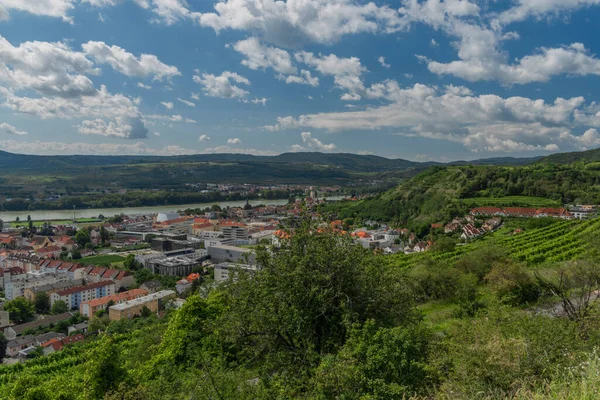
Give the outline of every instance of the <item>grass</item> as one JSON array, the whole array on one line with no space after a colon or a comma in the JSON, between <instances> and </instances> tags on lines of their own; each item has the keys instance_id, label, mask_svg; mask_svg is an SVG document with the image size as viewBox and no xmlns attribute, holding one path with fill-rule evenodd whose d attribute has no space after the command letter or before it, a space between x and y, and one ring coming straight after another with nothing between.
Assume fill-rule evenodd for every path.
<instances>
[{"instance_id":1,"label":"grass","mask_svg":"<svg viewBox=\"0 0 600 400\"><path fill-rule=\"evenodd\" d=\"M463 204L474 206L511 206L532 207L536 208L545 207L560 207L560 202L553 200L539 197L519 196L507 196L505 197L488 198L484 197L468 198L462 199Z\"/></svg>"},{"instance_id":2,"label":"grass","mask_svg":"<svg viewBox=\"0 0 600 400\"><path fill-rule=\"evenodd\" d=\"M117 255L101 255L97 256L92 256L83 258L77 261L79 263L85 265L107 265L115 263L121 263L126 259L122 257Z\"/></svg>"},{"instance_id":3,"label":"grass","mask_svg":"<svg viewBox=\"0 0 600 400\"><path fill-rule=\"evenodd\" d=\"M68 219L70 220L34 220L33 223L34 226L38 227L42 226L45 222L49 222L53 225L63 225L72 224L74 220ZM80 224L88 224L92 223L101 222L98 218L77 218L75 223ZM14 221L10 222L11 227L28 226L28 220L21 220L18 222Z\"/></svg>"}]
</instances>

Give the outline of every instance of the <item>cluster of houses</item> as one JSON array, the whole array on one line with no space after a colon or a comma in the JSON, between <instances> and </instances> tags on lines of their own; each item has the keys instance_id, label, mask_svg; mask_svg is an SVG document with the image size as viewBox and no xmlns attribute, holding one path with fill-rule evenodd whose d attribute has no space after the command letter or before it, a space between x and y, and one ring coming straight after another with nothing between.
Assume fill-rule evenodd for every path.
<instances>
[{"instance_id":1,"label":"cluster of houses","mask_svg":"<svg viewBox=\"0 0 600 400\"><path fill-rule=\"evenodd\" d=\"M459 233L462 240L470 240L481 236L488 232L492 232L501 226L502 222L501 218L497 216L488 219L482 222L481 221L477 221L473 215L468 215L463 218L455 218L449 223L444 226L443 225L444 233L448 234Z\"/></svg>"},{"instance_id":2,"label":"cluster of houses","mask_svg":"<svg viewBox=\"0 0 600 400\"><path fill-rule=\"evenodd\" d=\"M564 208L540 208L514 207L498 208L500 207L478 207L471 210L470 214L474 216L491 216L514 217L534 218L545 217L549 217L565 219L586 219L595 216L597 212L596 206L590 205L580 205L578 206L573 206L568 209Z\"/></svg>"}]
</instances>

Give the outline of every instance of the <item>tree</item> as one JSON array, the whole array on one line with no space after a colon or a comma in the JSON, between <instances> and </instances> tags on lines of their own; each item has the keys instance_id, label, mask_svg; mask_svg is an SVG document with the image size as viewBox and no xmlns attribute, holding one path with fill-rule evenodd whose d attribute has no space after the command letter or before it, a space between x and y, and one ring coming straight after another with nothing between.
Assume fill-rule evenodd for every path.
<instances>
[{"instance_id":1,"label":"tree","mask_svg":"<svg viewBox=\"0 0 600 400\"><path fill-rule=\"evenodd\" d=\"M81 253L79 249L74 249L71 253L71 257L73 260L77 260L82 258Z\"/></svg>"},{"instance_id":2,"label":"tree","mask_svg":"<svg viewBox=\"0 0 600 400\"><path fill-rule=\"evenodd\" d=\"M0 334L0 363L1 365L2 361L6 355L6 348L8 343L8 339L1 333Z\"/></svg>"},{"instance_id":3,"label":"tree","mask_svg":"<svg viewBox=\"0 0 600 400\"><path fill-rule=\"evenodd\" d=\"M541 294L540 288L534 279L528 272L525 267L511 261L495 264L490 272L486 275L485 280L496 292L497 297L505 304L515 305L527 304L537 301Z\"/></svg>"},{"instance_id":4,"label":"tree","mask_svg":"<svg viewBox=\"0 0 600 400\"><path fill-rule=\"evenodd\" d=\"M79 229L76 234L75 237L75 241L78 245L80 248L84 248L86 244L90 242L91 241L89 231L86 229Z\"/></svg>"},{"instance_id":5,"label":"tree","mask_svg":"<svg viewBox=\"0 0 600 400\"><path fill-rule=\"evenodd\" d=\"M36 294L34 301L35 309L37 313L42 314L47 314L50 310L50 298L46 292L42 291Z\"/></svg>"},{"instance_id":6,"label":"tree","mask_svg":"<svg viewBox=\"0 0 600 400\"><path fill-rule=\"evenodd\" d=\"M153 314L151 310L146 306L145 306L141 309L140 313L140 317L144 318L148 318L149 317Z\"/></svg>"},{"instance_id":7,"label":"tree","mask_svg":"<svg viewBox=\"0 0 600 400\"><path fill-rule=\"evenodd\" d=\"M20 219L17 215L15 222L16 220L16 223L19 223L20 221Z\"/></svg>"},{"instance_id":8,"label":"tree","mask_svg":"<svg viewBox=\"0 0 600 400\"><path fill-rule=\"evenodd\" d=\"M56 300L52 306L51 310L52 314L60 314L64 313L68 311L68 306L65 301L61 300Z\"/></svg>"},{"instance_id":9,"label":"tree","mask_svg":"<svg viewBox=\"0 0 600 400\"><path fill-rule=\"evenodd\" d=\"M119 357L119 352L117 347L112 338L108 336L103 336L98 345L93 349L86 367L84 377L85 385L86 389L91 391L86 398L104 398L105 394L117 388L120 382L125 379L127 372L123 367Z\"/></svg>"},{"instance_id":10,"label":"tree","mask_svg":"<svg viewBox=\"0 0 600 400\"><path fill-rule=\"evenodd\" d=\"M456 245L456 240L452 239L452 238L447 236L443 236L436 240L434 244L432 246L430 250L432 251L443 252L450 252L454 250Z\"/></svg>"},{"instance_id":11,"label":"tree","mask_svg":"<svg viewBox=\"0 0 600 400\"><path fill-rule=\"evenodd\" d=\"M101 241L102 245L105 245L108 241L110 237L109 232L103 227L105 226L101 226L100 231Z\"/></svg>"},{"instance_id":12,"label":"tree","mask_svg":"<svg viewBox=\"0 0 600 400\"><path fill-rule=\"evenodd\" d=\"M23 297L18 297L4 304L4 310L9 312L10 319L14 322L19 324L33 320L35 313L35 307L33 303Z\"/></svg>"},{"instance_id":13,"label":"tree","mask_svg":"<svg viewBox=\"0 0 600 400\"><path fill-rule=\"evenodd\" d=\"M290 240L284 242L276 254L271 254L265 247L257 250L257 261L261 268L256 274L238 272L235 281L227 287L231 300L230 309L224 316L231 329L232 339L252 356L262 359L266 367L263 377L267 380L275 371L282 384L286 384L285 379L297 376L315 367L321 355L333 353L343 346L353 324L373 319L376 326L380 327L414 323L417 316L412 306L408 286L400 276L389 277L379 258L367 250L355 245L349 236L330 231L319 231L318 226L308 220L301 221Z\"/></svg>"},{"instance_id":14,"label":"tree","mask_svg":"<svg viewBox=\"0 0 600 400\"><path fill-rule=\"evenodd\" d=\"M126 258L123 263L124 268L125 268L131 271L136 271L140 269L141 268L141 264L137 261L136 262L135 255L133 254L129 254Z\"/></svg>"},{"instance_id":15,"label":"tree","mask_svg":"<svg viewBox=\"0 0 600 400\"><path fill-rule=\"evenodd\" d=\"M0 219L0 234L3 230L3 221L4 220Z\"/></svg>"}]
</instances>

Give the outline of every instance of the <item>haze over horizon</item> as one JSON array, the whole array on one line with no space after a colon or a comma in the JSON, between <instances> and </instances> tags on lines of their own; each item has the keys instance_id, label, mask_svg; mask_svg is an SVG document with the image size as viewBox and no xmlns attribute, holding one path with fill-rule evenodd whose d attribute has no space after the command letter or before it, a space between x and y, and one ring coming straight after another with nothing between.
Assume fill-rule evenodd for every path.
<instances>
[{"instance_id":1,"label":"haze over horizon","mask_svg":"<svg viewBox=\"0 0 600 400\"><path fill-rule=\"evenodd\" d=\"M155 0L0 0L0 150L21 154L174 155L216 153L271 155L297 151L311 151L368 154L419 161L472 160L493 157L528 157L600 147L600 104L596 94L600 90L600 42L596 37L600 22L599 0L571 0L494 2L470 0L413 0L369 2L357 0L235 0L213 1Z\"/></svg>"}]
</instances>

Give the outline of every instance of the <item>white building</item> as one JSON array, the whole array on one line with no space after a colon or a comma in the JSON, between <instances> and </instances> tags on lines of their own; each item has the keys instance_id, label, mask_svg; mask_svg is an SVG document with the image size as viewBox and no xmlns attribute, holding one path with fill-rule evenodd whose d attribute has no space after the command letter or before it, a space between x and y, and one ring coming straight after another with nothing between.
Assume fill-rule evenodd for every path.
<instances>
[{"instance_id":1,"label":"white building","mask_svg":"<svg viewBox=\"0 0 600 400\"><path fill-rule=\"evenodd\" d=\"M257 269L257 267L252 265L231 263L226 262L215 265L214 270L214 282L219 283L228 280L230 276L230 272L235 273L232 271L241 270L254 273Z\"/></svg>"}]
</instances>

